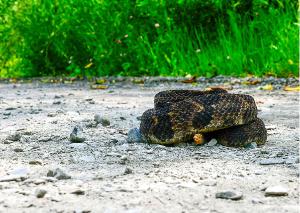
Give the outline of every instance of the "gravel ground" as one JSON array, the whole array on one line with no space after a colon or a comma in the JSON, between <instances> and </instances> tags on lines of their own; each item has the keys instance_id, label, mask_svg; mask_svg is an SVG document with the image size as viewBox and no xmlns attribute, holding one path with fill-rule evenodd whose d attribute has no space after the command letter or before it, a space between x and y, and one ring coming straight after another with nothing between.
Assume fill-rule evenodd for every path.
<instances>
[{"instance_id":1,"label":"gravel ground","mask_svg":"<svg viewBox=\"0 0 300 213\"><path fill-rule=\"evenodd\" d=\"M216 212L298 212L299 204L299 96L297 92L288 92L281 89L286 85L297 85L297 79L262 79L258 82L250 78L238 79L220 77L212 80L203 79L193 84L185 84L167 79L127 80L111 80L107 89L91 90L88 83L80 82L69 84L52 84L36 81L29 83L0 83L0 212ZM147 109L153 107L153 96L159 91L167 89L203 89L210 86L220 86L228 88L233 93L250 94L255 98L259 111L259 116L265 122L268 132L268 140L265 146L257 148L240 149L224 147L218 144L198 146L187 144L170 147L140 143L127 143L128 130L139 126L139 116ZM77 125L82 142L70 143L70 134ZM273 91L258 89L268 84L273 84Z\"/></svg>"}]
</instances>

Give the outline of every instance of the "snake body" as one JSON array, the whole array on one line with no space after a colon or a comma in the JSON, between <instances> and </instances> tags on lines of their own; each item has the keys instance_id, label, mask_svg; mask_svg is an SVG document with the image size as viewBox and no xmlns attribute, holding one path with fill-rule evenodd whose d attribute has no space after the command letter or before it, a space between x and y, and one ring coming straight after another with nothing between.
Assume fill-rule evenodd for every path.
<instances>
[{"instance_id":1,"label":"snake body","mask_svg":"<svg viewBox=\"0 0 300 213\"><path fill-rule=\"evenodd\" d=\"M207 139L215 138L221 144L227 146L240 147L255 141L258 145L262 145L266 142L267 134L263 121L257 117L257 108L254 100L252 96L241 94L232 94L222 89L215 89L210 91L184 90L169 90L160 92L154 96L154 108L145 111L141 118L140 129L144 139L151 143L163 144L164 145L192 141L195 135L200 135Z\"/></svg>"}]
</instances>

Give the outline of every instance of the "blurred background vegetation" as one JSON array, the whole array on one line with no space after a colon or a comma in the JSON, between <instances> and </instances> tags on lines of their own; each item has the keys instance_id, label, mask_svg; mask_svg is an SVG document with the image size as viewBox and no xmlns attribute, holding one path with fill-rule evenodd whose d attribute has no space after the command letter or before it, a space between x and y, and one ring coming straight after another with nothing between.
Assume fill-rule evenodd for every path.
<instances>
[{"instance_id":1,"label":"blurred background vegetation","mask_svg":"<svg viewBox=\"0 0 300 213\"><path fill-rule=\"evenodd\" d=\"M298 76L299 56L299 43L298 0L292 0L187 0L83 0L0 0L0 77L67 76L73 77L118 75L129 76L153 75L170 76L186 76L186 75L211 77L220 74L224 75L243 76L251 74L256 76L269 75L280 77Z\"/></svg>"}]
</instances>

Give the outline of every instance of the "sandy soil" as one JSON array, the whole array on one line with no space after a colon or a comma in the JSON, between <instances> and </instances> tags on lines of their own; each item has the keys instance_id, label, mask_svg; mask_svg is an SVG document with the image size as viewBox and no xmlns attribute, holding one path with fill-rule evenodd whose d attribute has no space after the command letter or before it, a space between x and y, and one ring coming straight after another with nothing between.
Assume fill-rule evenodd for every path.
<instances>
[{"instance_id":1,"label":"sandy soil","mask_svg":"<svg viewBox=\"0 0 300 213\"><path fill-rule=\"evenodd\" d=\"M250 87L237 85L229 92L249 94L255 98L259 111L259 117L263 119L268 130L268 143L261 148L247 149L226 148L220 145L210 146L206 145L198 146L187 144L171 147L138 143L128 143L126 139L128 130L139 125L138 117L147 109L153 107L153 97L159 90L180 88L203 89L208 85L202 84L197 85L174 83L164 83L153 85L115 84L104 90L91 90L87 84L81 83L67 85L59 84L41 84L36 82L27 84L0 84L0 212L216 212L298 212L299 204L298 182L299 178L299 97L297 92L288 92L281 90L268 91L260 90L255 86ZM85 143L70 143L69 137L75 125L81 125L86 139ZM216 198L216 193L225 190L242 193L243 197L236 201ZM288 191L288 196L265 196L265 188L279 185ZM48 170L59 168L71 179L58 180L54 177L47 177ZM93 120L96 113L110 120L110 126L95 125ZM268 160L270 165L261 165Z\"/></svg>"}]
</instances>

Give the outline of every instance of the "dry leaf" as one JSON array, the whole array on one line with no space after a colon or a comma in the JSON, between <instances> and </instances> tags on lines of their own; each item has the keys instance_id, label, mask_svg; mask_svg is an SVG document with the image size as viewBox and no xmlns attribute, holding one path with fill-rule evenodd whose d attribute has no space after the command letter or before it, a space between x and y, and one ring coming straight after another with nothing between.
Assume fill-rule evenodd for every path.
<instances>
[{"instance_id":1,"label":"dry leaf","mask_svg":"<svg viewBox=\"0 0 300 213\"><path fill-rule=\"evenodd\" d=\"M198 145L200 145L204 143L205 142L204 138L202 134L195 134L193 138L194 139L194 143Z\"/></svg>"},{"instance_id":2,"label":"dry leaf","mask_svg":"<svg viewBox=\"0 0 300 213\"><path fill-rule=\"evenodd\" d=\"M195 83L196 81L196 76L194 76L188 79L183 80L180 82L185 83Z\"/></svg>"},{"instance_id":3,"label":"dry leaf","mask_svg":"<svg viewBox=\"0 0 300 213\"><path fill-rule=\"evenodd\" d=\"M267 84L267 85L261 87L262 90L267 90L272 91L273 90L273 86L271 84Z\"/></svg>"},{"instance_id":4,"label":"dry leaf","mask_svg":"<svg viewBox=\"0 0 300 213\"><path fill-rule=\"evenodd\" d=\"M247 85L255 85L261 83L261 81L257 79L253 80L250 80L242 82L242 84Z\"/></svg>"},{"instance_id":5,"label":"dry leaf","mask_svg":"<svg viewBox=\"0 0 300 213\"><path fill-rule=\"evenodd\" d=\"M144 80L142 79L134 79L133 78L132 83L137 84L144 84Z\"/></svg>"},{"instance_id":6,"label":"dry leaf","mask_svg":"<svg viewBox=\"0 0 300 213\"><path fill-rule=\"evenodd\" d=\"M101 85L93 84L92 86L91 84L91 89L98 89L103 90L108 88L108 86L106 85Z\"/></svg>"},{"instance_id":7,"label":"dry leaf","mask_svg":"<svg viewBox=\"0 0 300 213\"><path fill-rule=\"evenodd\" d=\"M300 90L300 86L293 87L287 86L285 86L284 89L284 91L292 91L299 92Z\"/></svg>"},{"instance_id":8,"label":"dry leaf","mask_svg":"<svg viewBox=\"0 0 300 213\"><path fill-rule=\"evenodd\" d=\"M205 88L205 91L217 90L221 89L222 90L231 90L234 88L231 86L213 86Z\"/></svg>"}]
</instances>

